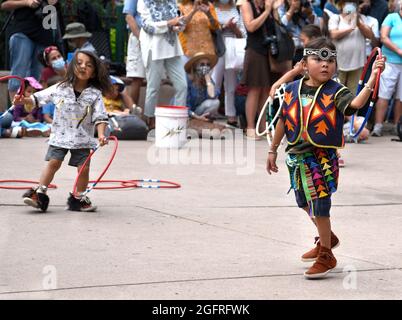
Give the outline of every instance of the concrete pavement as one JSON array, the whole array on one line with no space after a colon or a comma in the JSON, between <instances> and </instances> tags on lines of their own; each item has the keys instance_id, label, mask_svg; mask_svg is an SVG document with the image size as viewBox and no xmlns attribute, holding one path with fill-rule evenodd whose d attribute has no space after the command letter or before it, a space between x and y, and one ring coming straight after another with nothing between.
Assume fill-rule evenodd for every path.
<instances>
[{"instance_id":1,"label":"concrete pavement","mask_svg":"<svg viewBox=\"0 0 402 320\"><path fill-rule=\"evenodd\" d=\"M402 143L393 142L387 137L372 138L365 144L348 144L342 154L347 166L341 169L339 190L333 197L332 225L342 244L334 251L339 264L326 280L310 281L304 279L303 273L309 265L300 261L301 254L312 247L316 231L306 215L297 208L292 194L286 195L289 185L282 148L278 161L280 173L269 177L265 170L266 141L235 143L232 149L249 155L248 171L235 155L233 161L198 159L195 153L190 163L164 164L163 158L156 159L152 143L144 141L121 141L118 153L105 179L157 178L175 181L183 186L179 189L130 189L110 191L95 190L88 195L99 208L97 213L74 213L63 210L76 172L65 163L54 179L59 188L49 192L51 202L48 213L42 214L22 204L21 191L0 190L0 299L325 299L402 299ZM47 147L44 138L0 139L1 159L0 179L38 179ZM91 167L93 178L100 172L112 150L106 146L96 154ZM212 145L209 158L220 152L222 145ZM203 153L213 142L204 140Z\"/></svg>"}]
</instances>

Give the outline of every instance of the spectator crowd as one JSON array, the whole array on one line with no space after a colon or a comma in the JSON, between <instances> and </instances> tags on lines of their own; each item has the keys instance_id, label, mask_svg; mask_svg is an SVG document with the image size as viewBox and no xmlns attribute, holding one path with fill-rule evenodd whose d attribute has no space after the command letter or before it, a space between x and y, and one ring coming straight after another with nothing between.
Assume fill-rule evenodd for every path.
<instances>
[{"instance_id":1,"label":"spectator crowd","mask_svg":"<svg viewBox=\"0 0 402 320\"><path fill-rule=\"evenodd\" d=\"M118 129L116 119L134 114L145 122L148 130L155 129L155 111L162 83L170 83L175 90L170 104L189 107L189 117L206 123L223 118L229 128L243 128L246 138L257 140L256 120L268 97L273 96L280 85L306 75L300 63L307 43L314 38L325 36L332 40L337 50L337 80L355 93L367 58L374 47L380 47L386 59L386 67L381 76L379 92L374 112L360 141L368 138L369 132L373 136L384 135L384 121L394 125L392 134L396 134L396 125L402 116L402 0L237 0L180 0L125 0L123 11L129 34L127 47L126 74L122 80L112 75L111 82L115 89L104 95L103 100L110 117L110 131ZM5 34L9 45L10 73L25 79L25 97L53 85L65 79L69 62L75 50L90 51L97 55L97 50L91 42L92 35L81 22L71 22L65 28L60 13L57 32L44 28L40 14L41 0L6 0L1 3L1 10L14 12ZM0 119L1 137L47 136L51 133L52 121L55 105L51 103L38 109L25 104L13 106L13 110ZM19 81L12 79L7 86L11 102L20 87ZM146 84L145 105L138 107L141 87ZM46 0L60 11L60 3L56 0ZM367 107L359 111L359 116L365 116ZM280 51L283 47L290 48L285 55ZM264 130L265 123L261 123L259 130Z\"/></svg>"}]
</instances>

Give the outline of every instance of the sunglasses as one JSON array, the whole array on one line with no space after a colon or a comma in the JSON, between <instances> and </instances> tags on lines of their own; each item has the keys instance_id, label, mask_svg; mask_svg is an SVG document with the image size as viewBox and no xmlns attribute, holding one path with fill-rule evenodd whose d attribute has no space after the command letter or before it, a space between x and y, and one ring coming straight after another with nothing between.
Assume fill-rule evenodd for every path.
<instances>
[{"instance_id":1,"label":"sunglasses","mask_svg":"<svg viewBox=\"0 0 402 320\"><path fill-rule=\"evenodd\" d=\"M212 65L209 63L200 63L197 65L202 67L206 66L210 67Z\"/></svg>"}]
</instances>

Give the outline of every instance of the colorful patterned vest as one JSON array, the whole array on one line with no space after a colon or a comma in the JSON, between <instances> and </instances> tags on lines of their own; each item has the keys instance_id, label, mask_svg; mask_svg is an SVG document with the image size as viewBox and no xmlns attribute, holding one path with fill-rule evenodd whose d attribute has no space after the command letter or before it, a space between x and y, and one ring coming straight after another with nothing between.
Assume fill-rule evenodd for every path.
<instances>
[{"instance_id":1,"label":"colorful patterned vest","mask_svg":"<svg viewBox=\"0 0 402 320\"><path fill-rule=\"evenodd\" d=\"M331 80L321 85L317 90L313 99L307 118L307 124L303 123L303 118L300 94L303 78L289 84L286 89L282 110L283 119L285 126L285 131L289 145L295 145L299 141L304 128L307 134L307 140L313 145L317 147L328 148L344 148L344 143L343 131L344 115L335 106L334 101L339 93L346 89L343 85Z\"/></svg>"}]
</instances>

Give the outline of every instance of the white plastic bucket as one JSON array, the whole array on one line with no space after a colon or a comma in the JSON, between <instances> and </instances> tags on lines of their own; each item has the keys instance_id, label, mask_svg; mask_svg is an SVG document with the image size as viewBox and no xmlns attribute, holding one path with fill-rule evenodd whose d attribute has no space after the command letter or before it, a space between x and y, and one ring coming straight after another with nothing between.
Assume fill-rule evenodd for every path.
<instances>
[{"instance_id":1,"label":"white plastic bucket","mask_svg":"<svg viewBox=\"0 0 402 320\"><path fill-rule=\"evenodd\" d=\"M155 146L161 148L181 148L187 141L187 133L186 135L187 128L188 112L188 108L184 106L157 106L155 109Z\"/></svg>"}]
</instances>

